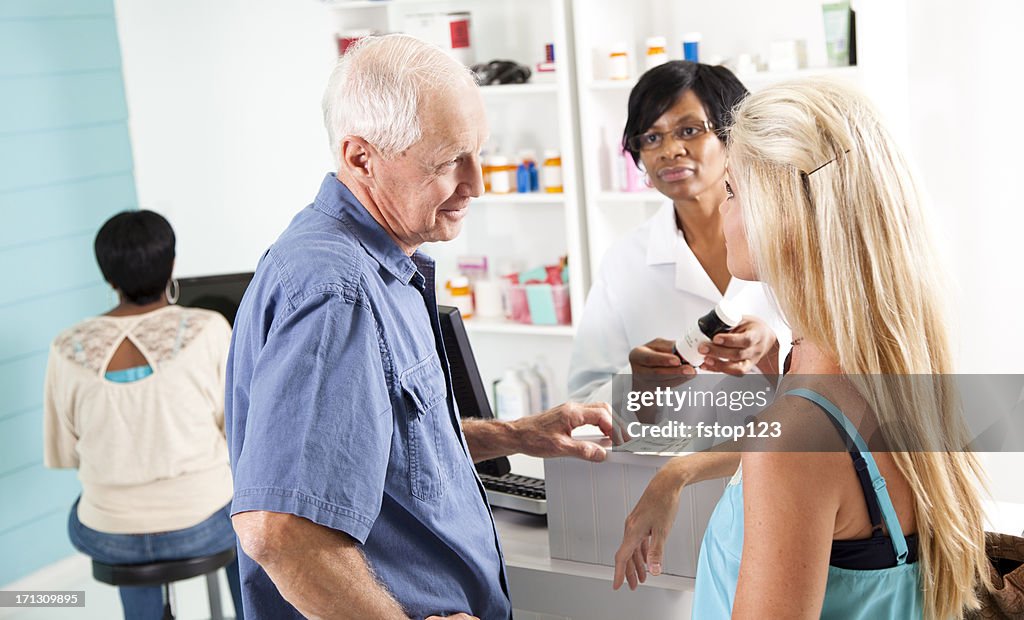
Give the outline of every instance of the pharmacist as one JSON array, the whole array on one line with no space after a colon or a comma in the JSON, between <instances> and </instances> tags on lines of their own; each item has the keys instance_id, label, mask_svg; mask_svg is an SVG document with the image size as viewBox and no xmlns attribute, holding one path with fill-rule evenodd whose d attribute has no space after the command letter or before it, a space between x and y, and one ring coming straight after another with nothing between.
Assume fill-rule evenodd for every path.
<instances>
[{"instance_id":1,"label":"pharmacist","mask_svg":"<svg viewBox=\"0 0 1024 620\"><path fill-rule=\"evenodd\" d=\"M246 618L352 617L363 618L452 617L509 618L511 611L504 566L494 524L471 462L521 451L536 456L574 456L599 462L605 455L603 448L570 439L572 428L591 423L612 431L608 405L566 405L516 422L468 422L460 428L442 356L431 259L415 251L423 242L449 240L457 236L470 199L483 189L478 154L487 133L482 101L468 71L435 47L403 34L364 39L338 62L324 97L325 119L339 166L337 174L327 175L314 202L299 213L262 259L237 315L228 372L227 421L234 481L233 520L244 554L239 558Z\"/></svg>"},{"instance_id":2,"label":"pharmacist","mask_svg":"<svg viewBox=\"0 0 1024 620\"><path fill-rule=\"evenodd\" d=\"M695 368L736 375L757 372L776 374L790 346L789 331L763 285L731 278L726 265L727 251L718 207L726 199L724 130L731 124L731 109L747 95L747 89L726 67L674 60L646 71L630 93L623 145L645 172L649 184L668 199L653 217L607 251L586 303L574 343L569 380L570 399L584 401L612 401L612 377L633 372L633 381L643 378L658 385L693 376ZM696 320L725 299L742 315L742 321L731 333L719 335L703 354L703 360L689 360L693 365L684 364L673 352L674 341L682 337Z\"/></svg>"}]
</instances>

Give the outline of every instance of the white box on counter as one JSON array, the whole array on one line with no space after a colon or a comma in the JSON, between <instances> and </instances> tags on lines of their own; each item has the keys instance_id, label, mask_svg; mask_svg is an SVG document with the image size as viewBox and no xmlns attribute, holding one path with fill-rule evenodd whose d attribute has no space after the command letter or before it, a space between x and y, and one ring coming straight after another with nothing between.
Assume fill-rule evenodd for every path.
<instances>
[{"instance_id":1,"label":"white box on counter","mask_svg":"<svg viewBox=\"0 0 1024 620\"><path fill-rule=\"evenodd\" d=\"M621 544L626 516L630 513L658 469L673 457L651 454L609 451L607 459L601 463L593 463L571 458L546 459L544 463L550 549L551 558L614 566L614 555ZM700 545L709 519L725 489L728 477L686 486L682 492L675 524L666 542L662 573L691 578L695 577Z\"/></svg>"}]
</instances>

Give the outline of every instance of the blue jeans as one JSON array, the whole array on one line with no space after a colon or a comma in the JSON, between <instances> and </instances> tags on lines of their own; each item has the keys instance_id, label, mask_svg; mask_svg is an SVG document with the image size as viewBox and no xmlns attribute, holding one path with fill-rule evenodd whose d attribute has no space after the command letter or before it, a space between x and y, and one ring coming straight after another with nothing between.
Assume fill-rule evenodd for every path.
<instances>
[{"instance_id":1,"label":"blue jeans","mask_svg":"<svg viewBox=\"0 0 1024 620\"><path fill-rule=\"evenodd\" d=\"M70 540L78 550L101 562L109 564L140 564L189 558L212 554L236 546L237 541L230 519L230 503L202 522L187 529L148 534L115 534L96 531L82 524L77 517L77 499L70 512L68 524ZM126 586L119 588L125 618L132 620L162 619L163 595L161 586ZM243 620L242 603L237 559L225 567L237 618Z\"/></svg>"}]
</instances>

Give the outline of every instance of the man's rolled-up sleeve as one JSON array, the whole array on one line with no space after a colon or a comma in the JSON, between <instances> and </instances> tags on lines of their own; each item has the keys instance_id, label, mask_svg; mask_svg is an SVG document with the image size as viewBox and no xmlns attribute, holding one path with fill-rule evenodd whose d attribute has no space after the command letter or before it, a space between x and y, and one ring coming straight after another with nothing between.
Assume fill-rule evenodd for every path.
<instances>
[{"instance_id":1,"label":"man's rolled-up sleeve","mask_svg":"<svg viewBox=\"0 0 1024 620\"><path fill-rule=\"evenodd\" d=\"M293 514L345 533L364 543L380 509L393 431L391 408L376 325L371 309L332 293L310 295L288 315L278 321L256 359L252 375L243 442L234 473L235 491L231 513L258 510Z\"/></svg>"}]
</instances>

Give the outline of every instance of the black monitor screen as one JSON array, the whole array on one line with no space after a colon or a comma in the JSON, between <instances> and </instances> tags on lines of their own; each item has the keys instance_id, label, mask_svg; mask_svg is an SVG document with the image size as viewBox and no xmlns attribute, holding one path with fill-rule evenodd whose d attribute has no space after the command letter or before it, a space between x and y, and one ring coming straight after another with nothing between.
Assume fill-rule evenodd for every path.
<instances>
[{"instance_id":1,"label":"black monitor screen","mask_svg":"<svg viewBox=\"0 0 1024 620\"><path fill-rule=\"evenodd\" d=\"M479 372L462 318L457 308L449 306L439 305L438 310L443 341L448 360L455 401L461 417L489 419L495 418L486 395L487 391ZM476 464L478 472L494 475L504 475L510 472L510 463L506 457L501 457Z\"/></svg>"},{"instance_id":2,"label":"black monitor screen","mask_svg":"<svg viewBox=\"0 0 1024 620\"><path fill-rule=\"evenodd\" d=\"M232 326L243 295L253 277L253 272L182 278L178 279L180 293L177 303L183 306L202 308L216 311L222 314Z\"/></svg>"}]
</instances>

